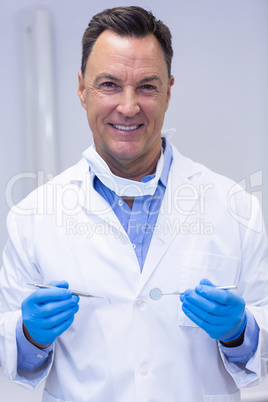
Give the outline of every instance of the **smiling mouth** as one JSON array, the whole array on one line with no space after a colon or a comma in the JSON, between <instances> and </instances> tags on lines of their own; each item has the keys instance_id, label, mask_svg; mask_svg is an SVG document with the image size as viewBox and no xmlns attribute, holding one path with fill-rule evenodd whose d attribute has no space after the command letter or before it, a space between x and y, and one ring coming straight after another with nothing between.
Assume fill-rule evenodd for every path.
<instances>
[{"instance_id":1,"label":"smiling mouth","mask_svg":"<svg viewBox=\"0 0 268 402\"><path fill-rule=\"evenodd\" d=\"M119 130L124 131L133 131L142 126L142 124L138 125L127 126L121 125L112 124L113 127Z\"/></svg>"}]
</instances>

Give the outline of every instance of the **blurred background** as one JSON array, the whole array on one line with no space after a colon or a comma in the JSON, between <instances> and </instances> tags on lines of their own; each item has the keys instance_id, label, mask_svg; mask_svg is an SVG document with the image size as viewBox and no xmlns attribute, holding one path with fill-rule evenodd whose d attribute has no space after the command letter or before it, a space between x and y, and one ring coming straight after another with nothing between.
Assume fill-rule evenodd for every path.
<instances>
[{"instance_id":1,"label":"blurred background","mask_svg":"<svg viewBox=\"0 0 268 402\"><path fill-rule=\"evenodd\" d=\"M80 68L82 35L91 17L103 9L121 5L138 5L150 10L170 27L173 37L174 57L172 73L175 77L175 84L172 90L172 99L166 117L164 128L177 128L172 141L183 154L240 183L250 192L256 194L262 204L266 226L268 222L268 49L268 0L159 0L129 1L99 0L95 2L84 0L69 1L63 0L14 0L7 2L2 0L0 4L0 49L1 53L0 76L1 133L0 140L0 217L1 221L0 246L2 251L7 238L5 219L10 207L38 185L78 161L82 153L92 142L87 123L86 115L77 96L77 74ZM42 387L33 393L13 384L2 375L0 367L1 402L21 401L36 402L41 401ZM268 401L268 381L259 386L242 391L243 401Z\"/></svg>"}]
</instances>

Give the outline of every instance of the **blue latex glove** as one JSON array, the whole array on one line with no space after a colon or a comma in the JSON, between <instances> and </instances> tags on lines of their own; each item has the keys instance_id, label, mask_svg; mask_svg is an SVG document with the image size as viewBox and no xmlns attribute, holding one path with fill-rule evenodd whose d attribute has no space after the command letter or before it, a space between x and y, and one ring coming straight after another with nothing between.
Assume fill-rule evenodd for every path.
<instances>
[{"instance_id":1,"label":"blue latex glove","mask_svg":"<svg viewBox=\"0 0 268 402\"><path fill-rule=\"evenodd\" d=\"M196 324L209 334L211 338L226 342L228 342L238 338L242 333L245 328L247 319L245 309L245 302L243 298L231 291L218 289L207 279L203 279L195 289L188 289L180 297L182 304L182 308L185 314Z\"/></svg>"},{"instance_id":2,"label":"blue latex glove","mask_svg":"<svg viewBox=\"0 0 268 402\"><path fill-rule=\"evenodd\" d=\"M49 284L58 287L58 289L40 289L34 292L25 299L22 303L22 320L33 340L40 345L48 345L54 342L56 338L64 332L72 323L74 319L74 314L79 310L79 297L71 293L68 289L69 286L67 282L63 281L56 281Z\"/></svg>"}]
</instances>

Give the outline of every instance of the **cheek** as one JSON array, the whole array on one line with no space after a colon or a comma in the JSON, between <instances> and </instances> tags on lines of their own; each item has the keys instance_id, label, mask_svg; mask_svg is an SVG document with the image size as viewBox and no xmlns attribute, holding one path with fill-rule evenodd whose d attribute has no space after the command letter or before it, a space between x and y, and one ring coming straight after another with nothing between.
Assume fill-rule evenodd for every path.
<instances>
[{"instance_id":1,"label":"cheek","mask_svg":"<svg viewBox=\"0 0 268 402\"><path fill-rule=\"evenodd\" d=\"M158 114L163 114L165 111L166 106L167 98L162 95L157 95L159 96L151 97L145 97L142 101L145 108L153 114L160 115Z\"/></svg>"},{"instance_id":2,"label":"cheek","mask_svg":"<svg viewBox=\"0 0 268 402\"><path fill-rule=\"evenodd\" d=\"M163 120L165 112L166 112L166 103L164 99L148 99L147 101L143 102L143 106L142 108L144 112L148 119L149 120L156 122L154 123L160 122Z\"/></svg>"},{"instance_id":3,"label":"cheek","mask_svg":"<svg viewBox=\"0 0 268 402\"><path fill-rule=\"evenodd\" d=\"M92 122L96 122L103 119L104 118L110 114L114 107L111 98L110 100L105 97L102 97L98 96L94 97L90 96L87 101L87 109L88 119Z\"/></svg>"}]
</instances>

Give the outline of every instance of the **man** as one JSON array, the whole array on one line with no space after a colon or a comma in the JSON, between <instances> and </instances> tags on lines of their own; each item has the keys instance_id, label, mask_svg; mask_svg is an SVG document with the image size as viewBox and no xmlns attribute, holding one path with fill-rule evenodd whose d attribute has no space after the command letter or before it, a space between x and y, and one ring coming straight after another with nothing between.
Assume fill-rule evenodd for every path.
<instances>
[{"instance_id":1,"label":"man","mask_svg":"<svg viewBox=\"0 0 268 402\"><path fill-rule=\"evenodd\" d=\"M4 372L14 381L29 388L35 388L46 378L43 401L92 401L96 402L173 401L240 401L239 387L256 384L265 377L267 370L268 327L267 322L268 258L267 237L260 227L262 220L258 203L229 180L218 175L180 155L160 133L170 98L174 79L171 73L172 48L170 32L164 24L139 7L121 7L105 11L93 17L84 35L82 67L79 77L78 93L93 135L94 146L89 148L80 162L31 194L9 213L8 224L10 237L4 253L4 266L1 272L1 287L0 354ZM91 298L79 297L67 289L69 285L73 289L91 293ZM50 284L56 288L33 290L27 284ZM233 291L217 287L237 287Z\"/></svg>"}]
</instances>

